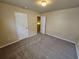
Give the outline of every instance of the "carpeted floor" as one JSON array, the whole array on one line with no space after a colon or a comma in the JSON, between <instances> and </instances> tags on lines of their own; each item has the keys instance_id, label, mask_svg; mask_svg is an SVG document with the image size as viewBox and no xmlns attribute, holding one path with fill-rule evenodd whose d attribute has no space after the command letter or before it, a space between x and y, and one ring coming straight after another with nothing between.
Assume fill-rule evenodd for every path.
<instances>
[{"instance_id":1,"label":"carpeted floor","mask_svg":"<svg viewBox=\"0 0 79 59\"><path fill-rule=\"evenodd\" d=\"M4 48L2 48L0 53L1 55L0 54L0 59L77 59L76 51L75 46L74 44L67 42L57 38L49 36L50 35L37 34L39 35L34 36L30 38L25 39L17 43L11 45Z\"/></svg>"}]
</instances>

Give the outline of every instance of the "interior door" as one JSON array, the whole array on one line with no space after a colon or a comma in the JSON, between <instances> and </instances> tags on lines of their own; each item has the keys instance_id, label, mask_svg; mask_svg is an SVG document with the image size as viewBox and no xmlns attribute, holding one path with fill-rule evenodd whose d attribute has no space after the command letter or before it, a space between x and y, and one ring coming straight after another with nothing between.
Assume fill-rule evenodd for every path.
<instances>
[{"instance_id":1,"label":"interior door","mask_svg":"<svg viewBox=\"0 0 79 59\"><path fill-rule=\"evenodd\" d=\"M15 13L16 18L16 22L17 34L19 39L23 39L27 37L28 37L28 25L27 18L27 14L18 12Z\"/></svg>"},{"instance_id":2,"label":"interior door","mask_svg":"<svg viewBox=\"0 0 79 59\"><path fill-rule=\"evenodd\" d=\"M41 16L41 33L45 34L46 30L46 16Z\"/></svg>"}]
</instances>

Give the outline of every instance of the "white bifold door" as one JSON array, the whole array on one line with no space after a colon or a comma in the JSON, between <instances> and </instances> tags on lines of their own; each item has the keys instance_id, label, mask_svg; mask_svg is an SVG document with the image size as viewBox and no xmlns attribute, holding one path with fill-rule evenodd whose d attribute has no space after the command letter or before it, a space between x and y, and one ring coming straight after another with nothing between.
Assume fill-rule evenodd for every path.
<instances>
[{"instance_id":1,"label":"white bifold door","mask_svg":"<svg viewBox=\"0 0 79 59\"><path fill-rule=\"evenodd\" d=\"M28 37L28 25L27 18L27 14L26 13L16 12L15 13L16 23L16 27L18 39L23 39Z\"/></svg>"}]
</instances>

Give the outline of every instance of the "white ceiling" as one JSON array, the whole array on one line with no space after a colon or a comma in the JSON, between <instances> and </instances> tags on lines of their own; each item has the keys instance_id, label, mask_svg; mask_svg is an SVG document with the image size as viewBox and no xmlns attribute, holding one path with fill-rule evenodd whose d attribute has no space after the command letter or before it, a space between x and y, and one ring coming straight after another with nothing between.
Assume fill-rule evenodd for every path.
<instances>
[{"instance_id":1,"label":"white ceiling","mask_svg":"<svg viewBox=\"0 0 79 59\"><path fill-rule=\"evenodd\" d=\"M41 13L55 10L64 9L69 8L78 7L79 5L79 0L47 0L47 6L46 7L42 7L40 4L40 1L42 0L2 0L2 2L3 2L14 5L25 8L25 7L38 12L42 12Z\"/></svg>"}]
</instances>

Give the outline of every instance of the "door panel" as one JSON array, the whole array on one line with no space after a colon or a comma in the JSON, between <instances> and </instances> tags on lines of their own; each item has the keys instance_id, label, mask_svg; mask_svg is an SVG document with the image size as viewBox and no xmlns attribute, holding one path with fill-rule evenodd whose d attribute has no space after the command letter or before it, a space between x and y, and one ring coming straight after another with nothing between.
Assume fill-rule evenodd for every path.
<instances>
[{"instance_id":1,"label":"door panel","mask_svg":"<svg viewBox=\"0 0 79 59\"><path fill-rule=\"evenodd\" d=\"M46 30L46 16L41 16L41 33L45 34Z\"/></svg>"},{"instance_id":2,"label":"door panel","mask_svg":"<svg viewBox=\"0 0 79 59\"><path fill-rule=\"evenodd\" d=\"M16 22L17 34L19 39L23 39L27 37L28 37L28 27L27 18L27 14L18 12L15 13L16 18Z\"/></svg>"}]
</instances>

